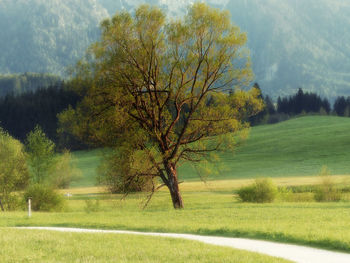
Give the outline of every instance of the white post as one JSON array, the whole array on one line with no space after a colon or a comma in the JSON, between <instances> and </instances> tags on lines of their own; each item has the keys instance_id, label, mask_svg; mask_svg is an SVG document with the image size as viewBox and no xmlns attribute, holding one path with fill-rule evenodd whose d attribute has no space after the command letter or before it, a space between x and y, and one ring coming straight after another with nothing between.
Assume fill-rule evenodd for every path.
<instances>
[{"instance_id":1,"label":"white post","mask_svg":"<svg viewBox=\"0 0 350 263\"><path fill-rule=\"evenodd\" d=\"M28 198L28 216L30 219L31 215L31 198Z\"/></svg>"}]
</instances>

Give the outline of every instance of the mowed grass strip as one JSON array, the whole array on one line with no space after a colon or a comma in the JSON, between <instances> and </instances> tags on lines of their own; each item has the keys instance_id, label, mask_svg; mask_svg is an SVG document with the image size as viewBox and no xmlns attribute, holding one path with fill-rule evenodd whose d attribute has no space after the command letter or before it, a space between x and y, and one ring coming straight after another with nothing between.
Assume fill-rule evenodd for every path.
<instances>
[{"instance_id":1,"label":"mowed grass strip","mask_svg":"<svg viewBox=\"0 0 350 263\"><path fill-rule=\"evenodd\" d=\"M234 249L203 244L203 243L178 239L129 235L104 234L100 233L95 234L81 233L66 233L47 231L8 229L0 229L0 244L1 248L0 253L1 262L5 263L14 262L119 262L127 263L168 262L197 262L215 262L219 263L228 262L238 262L253 263L258 262L265 263L286 263L290 261L280 259L254 253L247 252Z\"/></svg>"},{"instance_id":2,"label":"mowed grass strip","mask_svg":"<svg viewBox=\"0 0 350 263\"><path fill-rule=\"evenodd\" d=\"M83 196L77 200L73 199L67 201L67 211L58 213L35 212L29 220L25 212L12 212L0 213L0 226L6 227L11 226L52 226L106 229L133 230L149 232L163 232L188 233L235 237L243 237L308 245L325 248L346 251L350 252L350 202L328 203L305 202L293 203L253 204L239 203L232 193L218 192L184 192L185 209L181 211L176 211L172 208L169 193L161 192L156 194L146 210L142 210L142 201L146 198L145 194L132 194L124 201L120 201L120 196L110 195L100 196L99 205L95 211L89 210Z\"/></svg>"}]
</instances>

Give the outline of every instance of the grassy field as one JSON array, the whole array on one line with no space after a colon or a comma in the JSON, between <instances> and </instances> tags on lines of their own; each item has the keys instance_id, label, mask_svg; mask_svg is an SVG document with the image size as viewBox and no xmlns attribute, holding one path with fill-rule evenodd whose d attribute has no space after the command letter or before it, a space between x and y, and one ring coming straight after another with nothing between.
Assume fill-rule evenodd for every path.
<instances>
[{"instance_id":1,"label":"grassy field","mask_svg":"<svg viewBox=\"0 0 350 263\"><path fill-rule=\"evenodd\" d=\"M65 211L52 213L41 212L33 213L32 219L27 218L26 212L12 212L0 213L0 227L15 226L50 226L79 227L109 229L121 229L145 231L189 233L236 237L244 237L295 243L346 251L350 252L350 202L346 201L335 203L298 202L284 202L278 201L271 204L250 204L238 202L232 192L227 189L220 191L193 191L197 188L193 185L187 189L183 188L183 195L185 203L185 209L181 211L176 211L172 208L169 194L165 191L157 193L146 210L142 210L142 201L146 198L145 194L132 194L126 200L121 201L120 196L101 193L101 189L97 188L72 189L73 196L67 202L67 207ZM86 199L100 200L98 202L94 201L88 206Z\"/></svg>"},{"instance_id":2,"label":"grassy field","mask_svg":"<svg viewBox=\"0 0 350 263\"><path fill-rule=\"evenodd\" d=\"M288 187L295 186L310 186L320 184L321 180L317 175L323 165L327 165L336 176L332 176L335 184L342 186L350 186L350 158L348 129L350 131L350 119L334 117L322 117L318 116L298 118L274 125L262 126L252 128L251 135L244 145L237 150L236 154L223 154L219 169L219 175L206 183L194 180L196 174L188 167L183 167L180 172L186 180L180 187L183 194L186 209L176 212L172 207L169 194L165 189L155 194L147 209L141 210L147 194L132 194L122 201L121 196L108 194L100 187L95 187L96 168L101 158L99 150L88 152L76 152L74 160L83 173L83 178L70 189L61 192L70 192L74 195L66 201L66 209L61 212L34 212L32 218L28 219L25 211L0 213L0 227L19 226L55 226L166 232L189 233L235 237L243 237L301 244L350 252L350 192L342 192L342 201L335 203L317 203L313 201L313 193L294 193L287 198L281 194L275 203L267 204L254 204L240 203L235 196L235 190L252 182L252 178L263 176L271 177L280 186ZM206 262L235 262L236 256L225 261L230 252L220 251L220 255L209 254L200 255L207 246L177 241L173 244L178 246L166 261L171 262L201 262L218 257L219 261L210 260ZM155 248L149 250L142 244L146 241L157 246L158 239L128 237L107 237L111 251L119 251L121 244L134 244L137 249L133 249L128 253L137 259L140 251L146 255L147 262L156 262L155 258L163 253ZM47 257L46 251L51 251L59 256L70 248L70 241L62 233L54 237L39 232L32 240L35 248L44 243L43 252L37 256ZM20 234L14 230L7 236L1 235L0 239L6 251L14 251L10 244ZM246 256L245 262L274 262L253 254L242 255L234 251L238 258ZM100 244L97 239L88 237L86 243L87 248ZM96 251L82 262L92 262L100 251ZM121 255L120 262L136 262L125 256ZM82 240L81 235L68 234L72 240ZM23 246L20 240L13 243L20 247L24 247L23 251L29 250L28 246ZM49 246L56 243L61 244L59 251ZM191 248L189 253L181 252L186 245ZM113 254L104 253L107 262ZM72 256L68 261L75 261L74 255L68 253L67 257ZM164 249L169 246L168 241L164 241ZM121 242L113 245L115 238ZM33 262L37 259L33 253ZM78 245L71 247L79 249ZM193 252L194 258L189 257Z\"/></svg>"},{"instance_id":3,"label":"grassy field","mask_svg":"<svg viewBox=\"0 0 350 263\"><path fill-rule=\"evenodd\" d=\"M350 126L350 118L345 118L330 116L309 116L296 118L291 120L272 125L266 125L253 127L249 137L245 144L238 148L235 154L223 154L220 162L217 167L219 174L212 178L219 179L270 177L310 176L318 174L322 166L325 165L330 169L333 174L350 174L350 138L349 134ZM195 178L195 173L188 166L179 171L184 177Z\"/></svg>"},{"instance_id":4,"label":"grassy field","mask_svg":"<svg viewBox=\"0 0 350 263\"><path fill-rule=\"evenodd\" d=\"M332 174L345 175L350 174L350 152L348 148L350 144L350 137L347 132L350 130L350 118L345 118L330 116L309 116L298 118L272 125L268 125L253 127L248 140L233 153L227 153L221 154L221 161L214 166L212 171L216 171L216 175L210 175L209 180L222 180L265 177L284 177L313 176L318 174L322 166L325 165L331 170ZM81 169L84 176L81 180L72 184L72 187L79 187L94 186L96 183L96 169L101 159L101 151L96 150L89 152L84 151L74 153L76 166ZM188 165L179 168L179 176L183 179L194 181L198 180L198 176L194 169Z\"/></svg>"},{"instance_id":5,"label":"grassy field","mask_svg":"<svg viewBox=\"0 0 350 263\"><path fill-rule=\"evenodd\" d=\"M265 263L283 263L288 261L267 256L236 250L229 248L218 247L190 241L165 238L135 236L129 235L97 234L75 233L65 233L29 230L5 229L0 229L0 244L1 248L0 253L1 262L5 263L18 262L108 262L135 263L177 262L215 262L219 263L228 262L242 262L253 263L258 262Z\"/></svg>"},{"instance_id":6,"label":"grassy field","mask_svg":"<svg viewBox=\"0 0 350 263\"><path fill-rule=\"evenodd\" d=\"M77 182L73 182L70 187L85 187L92 186L96 185L96 179L97 175L96 170L101 160L102 156L102 151L100 150L94 150L90 151L78 151L73 153L73 163L77 168L81 170L82 174L82 176Z\"/></svg>"}]
</instances>

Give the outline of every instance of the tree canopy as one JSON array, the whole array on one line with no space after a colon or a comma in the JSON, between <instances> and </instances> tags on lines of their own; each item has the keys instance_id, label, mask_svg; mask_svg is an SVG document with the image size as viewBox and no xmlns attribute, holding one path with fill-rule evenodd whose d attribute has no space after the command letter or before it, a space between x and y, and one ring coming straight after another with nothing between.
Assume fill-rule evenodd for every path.
<instances>
[{"instance_id":1,"label":"tree canopy","mask_svg":"<svg viewBox=\"0 0 350 263\"><path fill-rule=\"evenodd\" d=\"M38 183L40 184L46 182L49 178L50 175L54 170L56 164L55 155L55 145L46 135L38 125L27 136L26 144L26 148L28 155L28 162L30 166L32 175L32 179L33 183Z\"/></svg>"},{"instance_id":2,"label":"tree canopy","mask_svg":"<svg viewBox=\"0 0 350 263\"><path fill-rule=\"evenodd\" d=\"M3 205L5 205L7 209L11 209L11 194L13 191L20 190L27 186L29 182L29 176L24 148L20 141L13 138L6 132L0 127L0 160L1 158L0 167L0 205L2 210L4 209Z\"/></svg>"},{"instance_id":3,"label":"tree canopy","mask_svg":"<svg viewBox=\"0 0 350 263\"><path fill-rule=\"evenodd\" d=\"M77 65L73 83L84 98L75 109L71 108L60 115L61 125L80 137L103 146L117 147L120 161L129 161L131 180L136 177L161 178L162 185L153 185L153 191L162 186L168 187L171 195L174 208L183 208L183 203L179 188L177 169L184 161L199 163L210 153L230 147L236 133L248 127L244 120L260 111L264 107L257 88L246 91L242 88L249 86L252 76L249 53L244 47L247 37L238 27L232 24L228 12L213 8L201 3L196 3L188 8L188 12L182 20L167 20L164 14L159 8L142 5L132 14L125 12L118 13L111 19L105 20L101 25L102 33L101 40L94 44L89 51L87 58Z\"/></svg>"}]
</instances>

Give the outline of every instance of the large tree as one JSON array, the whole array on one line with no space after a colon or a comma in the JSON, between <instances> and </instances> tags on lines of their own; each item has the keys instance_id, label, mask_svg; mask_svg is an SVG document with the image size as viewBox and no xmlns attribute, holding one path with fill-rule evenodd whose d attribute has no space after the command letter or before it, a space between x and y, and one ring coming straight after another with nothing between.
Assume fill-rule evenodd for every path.
<instances>
[{"instance_id":1,"label":"large tree","mask_svg":"<svg viewBox=\"0 0 350 263\"><path fill-rule=\"evenodd\" d=\"M180 193L177 168L184 161L199 162L212 152L229 147L235 133L248 127L243 121L260 110L264 103L258 98L259 92L254 88L246 92L240 88L248 86L252 78L249 56L244 46L246 42L246 35L240 32L239 28L231 23L228 12L215 9L201 3L197 3L188 8L188 12L182 20L168 20L160 9L144 5L139 7L133 15L126 12L117 13L112 19L105 20L101 25L102 33L101 40L93 45L86 59L80 62L76 69L74 81L84 98L76 109L70 109L61 114L60 120L63 127L70 127L72 132L81 137L104 146L117 147L120 165L128 161L130 178L148 176L153 178L159 177L163 184L153 187L153 191L164 185L169 188L174 208L183 208L183 201Z\"/></svg>"}]
</instances>

